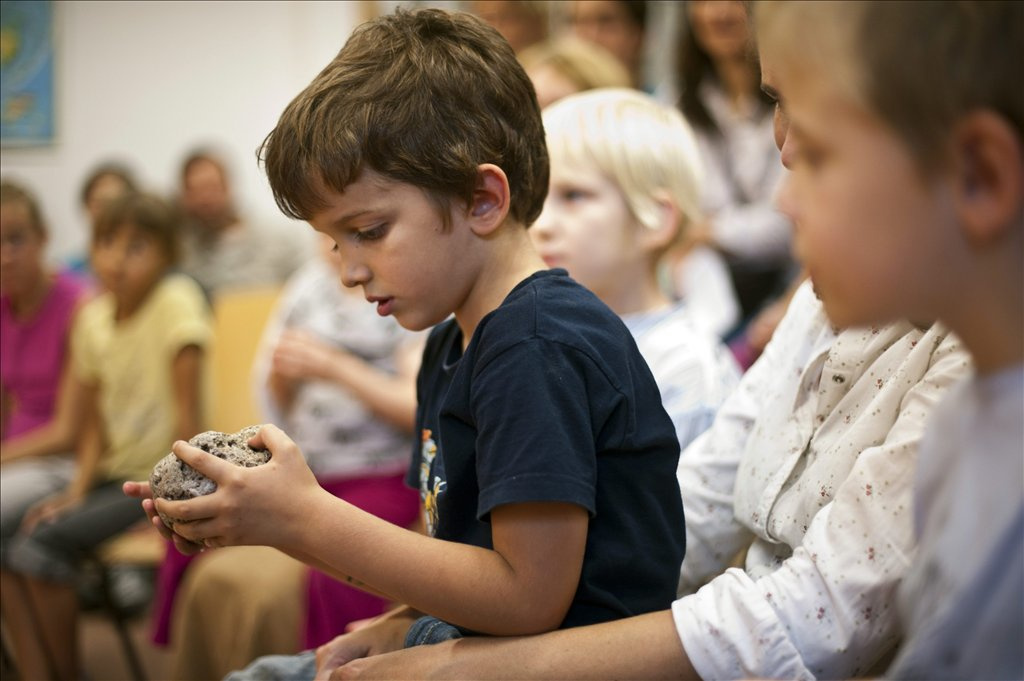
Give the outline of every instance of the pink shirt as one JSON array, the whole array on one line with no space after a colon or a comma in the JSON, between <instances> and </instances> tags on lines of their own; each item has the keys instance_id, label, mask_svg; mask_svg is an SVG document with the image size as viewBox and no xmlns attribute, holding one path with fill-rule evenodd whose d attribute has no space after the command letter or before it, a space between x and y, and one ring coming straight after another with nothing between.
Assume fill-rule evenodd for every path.
<instances>
[{"instance_id":1,"label":"pink shirt","mask_svg":"<svg viewBox=\"0 0 1024 681\"><path fill-rule=\"evenodd\" d=\"M4 439L9 439L44 425L53 417L63 368L68 347L72 315L78 302L87 292L86 284L70 273L62 272L57 277L43 304L33 318L21 321L14 317L7 296L0 297L0 382L12 403Z\"/></svg>"}]
</instances>

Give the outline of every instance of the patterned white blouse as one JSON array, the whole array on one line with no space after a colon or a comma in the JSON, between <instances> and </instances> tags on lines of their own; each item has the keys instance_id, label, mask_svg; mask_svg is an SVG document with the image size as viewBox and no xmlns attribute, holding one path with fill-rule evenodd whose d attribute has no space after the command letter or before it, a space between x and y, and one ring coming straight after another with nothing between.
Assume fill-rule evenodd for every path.
<instances>
[{"instance_id":1,"label":"patterned white blouse","mask_svg":"<svg viewBox=\"0 0 1024 681\"><path fill-rule=\"evenodd\" d=\"M929 413L951 384L968 373L969 358L957 339L938 323L925 331L905 321L880 328L834 330L807 282L798 291L768 347L721 409L713 425L682 454L678 473L687 521L687 553L681 570L680 595L689 593L709 578L718 575L699 590L674 602L672 610L680 639L695 668L703 678L843 678L867 673L898 641L894 592L914 553L911 501L916 451ZM747 549L744 569L725 569L742 549Z\"/></svg>"}]
</instances>

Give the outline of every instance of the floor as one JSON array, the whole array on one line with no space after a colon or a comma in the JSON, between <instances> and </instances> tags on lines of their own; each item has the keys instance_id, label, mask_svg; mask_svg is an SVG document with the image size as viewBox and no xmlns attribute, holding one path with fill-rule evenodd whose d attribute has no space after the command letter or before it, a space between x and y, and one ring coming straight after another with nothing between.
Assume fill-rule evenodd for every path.
<instances>
[{"instance_id":1,"label":"floor","mask_svg":"<svg viewBox=\"0 0 1024 681\"><path fill-rule=\"evenodd\" d=\"M133 677L114 625L110 620L97 613L88 613L82 616L80 642L85 681L132 681ZM169 649L159 648L151 643L149 634L150 620L147 612L131 621L130 634L140 656L147 681L164 681L170 678L168 673L171 654ZM22 679L12 669L2 668L0 672L0 681L40 681L33 679Z\"/></svg>"}]
</instances>

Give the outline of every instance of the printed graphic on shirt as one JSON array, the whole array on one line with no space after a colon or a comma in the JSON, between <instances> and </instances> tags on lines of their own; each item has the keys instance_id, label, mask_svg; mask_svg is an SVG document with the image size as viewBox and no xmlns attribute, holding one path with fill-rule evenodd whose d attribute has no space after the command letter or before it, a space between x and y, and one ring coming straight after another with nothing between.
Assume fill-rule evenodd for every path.
<instances>
[{"instance_id":1,"label":"printed graphic on shirt","mask_svg":"<svg viewBox=\"0 0 1024 681\"><path fill-rule=\"evenodd\" d=\"M438 498L446 489L446 481L443 476L443 467L439 465L435 468L434 464L437 454L437 446L432 437L432 430L423 428L421 435L420 493L423 506L427 532L429 536L435 536L438 520Z\"/></svg>"}]
</instances>

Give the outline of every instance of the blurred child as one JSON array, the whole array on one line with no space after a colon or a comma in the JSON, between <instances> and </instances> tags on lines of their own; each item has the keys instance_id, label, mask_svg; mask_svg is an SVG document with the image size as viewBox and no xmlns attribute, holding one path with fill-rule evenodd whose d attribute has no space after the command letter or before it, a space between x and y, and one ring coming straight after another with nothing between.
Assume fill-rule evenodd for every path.
<instances>
[{"instance_id":1,"label":"blurred child","mask_svg":"<svg viewBox=\"0 0 1024 681\"><path fill-rule=\"evenodd\" d=\"M712 336L697 329L686 305L671 301L658 282L658 266L663 255L684 236L686 228L699 218L700 161L692 133L680 114L659 104L650 96L630 89L598 89L565 98L544 111L543 116L551 164L550 187L543 211L530 232L539 253L549 266L566 268L572 277L595 293L621 317L631 331L661 390L663 403L674 423L682 449L711 424L716 410L738 381L739 372L727 349Z\"/></svg>"},{"instance_id":2,"label":"blurred child","mask_svg":"<svg viewBox=\"0 0 1024 681\"><path fill-rule=\"evenodd\" d=\"M276 224L265 224L238 208L227 162L224 157L207 149L197 149L190 152L182 164L180 174L181 188L180 209L184 215L181 244L181 269L200 284L210 300L216 302L218 293L234 289L256 288L281 285L295 271L313 255L307 238L290 235Z\"/></svg>"},{"instance_id":3,"label":"blurred child","mask_svg":"<svg viewBox=\"0 0 1024 681\"><path fill-rule=\"evenodd\" d=\"M80 387L69 366L69 340L73 321L87 295L85 284L67 271L51 272L43 261L48 231L36 200L24 187L5 181L0 184L0 443L0 561L4 597L2 602L4 621L9 621L8 609L13 607L17 586L7 567L9 545L30 506L67 486L74 477L74 446L81 413Z\"/></svg>"},{"instance_id":4,"label":"blurred child","mask_svg":"<svg viewBox=\"0 0 1024 681\"><path fill-rule=\"evenodd\" d=\"M578 92L605 87L629 87L630 77L624 66L612 55L599 45L569 35L533 45L519 54L519 59L530 78L536 92L539 105L543 109L561 98Z\"/></svg>"},{"instance_id":5,"label":"blurred child","mask_svg":"<svg viewBox=\"0 0 1024 681\"><path fill-rule=\"evenodd\" d=\"M570 30L578 37L601 46L618 59L630 74L630 85L648 92L651 88L645 83L644 62L648 12L646 0L573 0L565 10Z\"/></svg>"},{"instance_id":6,"label":"blurred child","mask_svg":"<svg viewBox=\"0 0 1024 681\"><path fill-rule=\"evenodd\" d=\"M132 172L129 168L117 162L107 161L98 165L91 170L83 182L80 192L80 203L88 220L89 230L92 231L102 212L111 202L124 195L139 191ZM88 252L82 256L73 258L68 264L73 271L91 276Z\"/></svg>"},{"instance_id":7,"label":"blurred child","mask_svg":"<svg viewBox=\"0 0 1024 681\"><path fill-rule=\"evenodd\" d=\"M339 577L408 605L328 644L321 662L324 669L357 657L468 633L503 635L539 632L647 612L671 601L684 548L682 508L673 474L680 448L655 382L626 327L610 309L561 270L548 270L535 252L526 229L539 216L547 189L548 165L540 114L529 79L501 35L471 15L433 9L398 11L358 27L334 61L289 105L261 151L279 206L334 239L341 254L344 284L359 287L380 313L415 331L433 326L417 382L417 429L421 435L406 481L420 489L428 536L405 530L360 511L320 489L293 442L271 425L253 441L274 453L267 466L232 471L185 442L174 445L178 456L219 482L216 493L184 502L146 502L190 523L175 528L182 538L218 546L252 542L277 546ZM312 678L312 652L298 664ZM128 493L145 494L145 486L127 486Z\"/></svg>"},{"instance_id":8,"label":"blurred child","mask_svg":"<svg viewBox=\"0 0 1024 681\"><path fill-rule=\"evenodd\" d=\"M878 324L899 316L943 321L964 340L977 372L955 388L934 413L920 455L913 506L920 549L900 591L899 605L905 639L888 675L895 678L1024 678L1024 431L1024 110L1020 68L1024 61L1024 5L1013 2L945 3L764 3L757 26L764 53L771 55L786 101L795 148L792 175L780 196L780 207L794 220L796 246L831 318L838 324Z\"/></svg>"},{"instance_id":9,"label":"blurred child","mask_svg":"<svg viewBox=\"0 0 1024 681\"><path fill-rule=\"evenodd\" d=\"M320 235L321 256L304 266L289 280L264 333L254 368L256 387L267 423L279 424L291 433L322 488L370 513L406 528L418 518L417 494L403 483L415 413L415 375L423 345L421 335L403 330L393 318L378 316L357 291L341 286L341 263L329 237ZM264 547L233 547L203 554L200 561L190 565L172 605L172 577L163 582L158 611L158 639L167 643L167 627L174 612L172 677L180 679L216 679L260 656L315 648L342 633L350 622L382 614L388 602L331 578L278 551ZM170 549L161 576L183 568L190 558ZM246 567L259 563L258 574Z\"/></svg>"},{"instance_id":10,"label":"blurred child","mask_svg":"<svg viewBox=\"0 0 1024 681\"><path fill-rule=\"evenodd\" d=\"M549 13L547 0L473 0L469 3L469 10L499 31L517 54L546 38L548 33Z\"/></svg>"},{"instance_id":11,"label":"blurred child","mask_svg":"<svg viewBox=\"0 0 1024 681\"><path fill-rule=\"evenodd\" d=\"M11 623L10 631L19 633L16 643L19 668L24 678L78 679L75 579L81 559L100 544L145 516L137 504L120 492L123 480L146 477L174 440L190 437L200 430L203 419L201 394L203 349L209 340L210 326L202 290L189 278L168 273L177 256L177 225L170 208L158 198L142 195L128 195L111 204L95 227L92 245L92 266L105 292L83 307L72 332L72 361L76 376L83 385L84 422L77 446L78 467L72 484L31 511L10 550L9 565L21 578L26 607Z\"/></svg>"}]
</instances>

